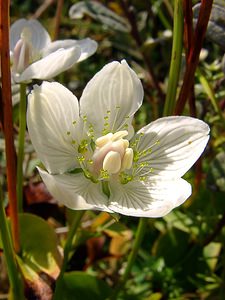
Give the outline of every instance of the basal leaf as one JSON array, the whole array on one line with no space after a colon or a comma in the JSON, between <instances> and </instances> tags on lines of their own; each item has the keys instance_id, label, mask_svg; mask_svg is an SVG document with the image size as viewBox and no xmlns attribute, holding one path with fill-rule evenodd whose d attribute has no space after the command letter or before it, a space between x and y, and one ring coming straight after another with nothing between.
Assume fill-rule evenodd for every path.
<instances>
[{"instance_id":1,"label":"basal leaf","mask_svg":"<svg viewBox=\"0 0 225 300\"><path fill-rule=\"evenodd\" d=\"M63 296L62 300L71 300L71 299L75 300L86 299L101 300L105 300L110 294L111 290L109 286L103 281L97 278L83 272L77 271L78 272L73 272L67 273L64 275L63 284Z\"/></svg>"}]
</instances>

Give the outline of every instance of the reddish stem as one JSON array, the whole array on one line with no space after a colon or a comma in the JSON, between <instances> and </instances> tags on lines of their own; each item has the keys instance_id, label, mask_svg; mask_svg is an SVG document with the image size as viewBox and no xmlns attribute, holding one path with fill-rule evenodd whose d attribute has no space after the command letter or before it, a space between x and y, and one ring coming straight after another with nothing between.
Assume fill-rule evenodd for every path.
<instances>
[{"instance_id":1,"label":"reddish stem","mask_svg":"<svg viewBox=\"0 0 225 300\"><path fill-rule=\"evenodd\" d=\"M192 6L192 0L183 0L183 5L184 23L184 43L186 51L186 58L188 61L188 57L193 44L193 38L194 36L193 31L193 27L192 23L193 19Z\"/></svg>"},{"instance_id":2,"label":"reddish stem","mask_svg":"<svg viewBox=\"0 0 225 300\"><path fill-rule=\"evenodd\" d=\"M57 2L57 6L55 18L55 25L54 40L57 40L59 35L59 31L61 19L63 6L64 0L58 0Z\"/></svg>"},{"instance_id":3,"label":"reddish stem","mask_svg":"<svg viewBox=\"0 0 225 300\"><path fill-rule=\"evenodd\" d=\"M205 35L207 28L207 26L212 8L213 0L202 0L198 19L196 27L194 34L193 41L188 57L186 70L184 76L183 82L177 103L175 110L175 115L180 115L183 110L190 93L192 85L194 84L194 75L199 61L199 57Z\"/></svg>"},{"instance_id":4,"label":"reddish stem","mask_svg":"<svg viewBox=\"0 0 225 300\"><path fill-rule=\"evenodd\" d=\"M135 41L141 53L145 64L148 70L148 73L150 81L152 85L157 91L159 96L163 103L165 97L158 82L154 73L154 71L149 58L142 49L143 43L143 42L138 29L136 19L134 12L132 8L127 1L128 0L121 0L120 2L123 10L131 27L131 34Z\"/></svg>"},{"instance_id":5,"label":"reddish stem","mask_svg":"<svg viewBox=\"0 0 225 300\"><path fill-rule=\"evenodd\" d=\"M18 253L20 249L19 238L18 213L17 201L16 186L16 154L14 145L13 130L12 108L11 87L10 61L9 50L9 0L0 0L0 40L1 62L2 84L2 97L3 125L5 140L5 145L7 170L7 181L9 202L10 212L10 217L12 224L12 230L13 244L16 252Z\"/></svg>"}]
</instances>

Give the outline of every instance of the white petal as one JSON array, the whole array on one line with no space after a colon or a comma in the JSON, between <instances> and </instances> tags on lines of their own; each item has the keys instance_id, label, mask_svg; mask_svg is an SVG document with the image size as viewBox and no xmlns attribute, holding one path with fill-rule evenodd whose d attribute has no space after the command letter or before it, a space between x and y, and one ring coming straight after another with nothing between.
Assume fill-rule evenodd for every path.
<instances>
[{"instance_id":1,"label":"white petal","mask_svg":"<svg viewBox=\"0 0 225 300\"><path fill-rule=\"evenodd\" d=\"M35 86L28 99L27 124L31 140L38 155L48 171L51 173L62 173L77 166L76 160L77 150L78 143L72 144L73 140L77 141L79 138L79 111L78 102L75 96L61 84L54 82L43 82L42 86ZM73 124L74 120L78 123Z\"/></svg>"},{"instance_id":2,"label":"white petal","mask_svg":"<svg viewBox=\"0 0 225 300\"><path fill-rule=\"evenodd\" d=\"M51 175L39 168L39 172L49 191L59 202L72 209L77 210L82 210L86 209L99 210L110 211L106 205L108 200L106 196L102 193L101 185L93 183L89 180L84 177L83 173L71 175L67 174L57 175Z\"/></svg>"},{"instance_id":3,"label":"white petal","mask_svg":"<svg viewBox=\"0 0 225 300\"><path fill-rule=\"evenodd\" d=\"M142 169L139 175L144 176L147 174L152 176L162 176L170 178L178 178L184 175L191 167L199 157L205 148L209 138L209 126L202 121L191 117L176 116L174 117L167 117L156 120L140 130L134 138L133 141L139 136L140 139L138 143L137 149L139 153L143 151L146 153L141 155L138 163L148 162L148 166ZM138 135L142 132L143 136Z\"/></svg>"},{"instance_id":4,"label":"white petal","mask_svg":"<svg viewBox=\"0 0 225 300\"><path fill-rule=\"evenodd\" d=\"M110 182L110 202L109 209L122 214L131 216L144 217L161 217L169 213L171 210L180 205L191 195L191 185L183 179L179 179L172 181L155 181L149 180L149 182L133 181L126 184L121 184L118 182Z\"/></svg>"},{"instance_id":5,"label":"white petal","mask_svg":"<svg viewBox=\"0 0 225 300\"><path fill-rule=\"evenodd\" d=\"M32 35L31 40L31 42L33 46L36 50L40 50L48 45L51 41L50 37L48 33L42 25L37 20L31 19L33 20L20 19L15 22L14 22L10 28L10 50L14 51L13 50L17 42L20 38L21 32L23 31L24 27L29 27L30 30Z\"/></svg>"},{"instance_id":6,"label":"white petal","mask_svg":"<svg viewBox=\"0 0 225 300\"><path fill-rule=\"evenodd\" d=\"M119 130L131 130L130 126L132 119L132 117L141 105L143 97L143 91L142 84L133 70L129 67L125 61L119 62L114 61L114 62L108 64L90 80L84 91L80 100L81 114L83 116L87 116L88 123L91 123L95 130L94 134L98 137L108 132L115 132ZM124 128L125 124L129 125L129 128Z\"/></svg>"},{"instance_id":7,"label":"white petal","mask_svg":"<svg viewBox=\"0 0 225 300\"><path fill-rule=\"evenodd\" d=\"M85 38L87 39L78 40L74 40L70 39L66 40L58 40L51 43L42 51L43 56L45 56L61 48L65 48L66 49L79 46L81 50L81 54L78 60L78 62L79 62L87 58L95 53L97 49L97 43L93 40L89 38Z\"/></svg>"},{"instance_id":8,"label":"white petal","mask_svg":"<svg viewBox=\"0 0 225 300\"><path fill-rule=\"evenodd\" d=\"M64 49L60 49L37 61L32 64L17 78L17 82L23 82L28 81L32 79L38 79L45 80L50 79L70 68L72 67L75 62L79 59L80 55L80 48L78 47L73 47L75 48Z\"/></svg>"}]
</instances>

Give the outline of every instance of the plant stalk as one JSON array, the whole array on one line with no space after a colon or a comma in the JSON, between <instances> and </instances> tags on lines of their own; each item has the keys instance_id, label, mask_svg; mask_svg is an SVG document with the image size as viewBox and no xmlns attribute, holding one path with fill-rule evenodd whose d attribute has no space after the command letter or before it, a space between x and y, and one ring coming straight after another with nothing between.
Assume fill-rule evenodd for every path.
<instances>
[{"instance_id":1,"label":"plant stalk","mask_svg":"<svg viewBox=\"0 0 225 300\"><path fill-rule=\"evenodd\" d=\"M189 96L192 86L194 83L194 77L197 66L199 61L199 57L206 31L212 7L213 0L202 0L198 20L196 26L196 28L194 32L193 43L191 47L187 61L187 64L183 80L183 82L175 109L175 114L180 115L183 111L186 102Z\"/></svg>"},{"instance_id":2,"label":"plant stalk","mask_svg":"<svg viewBox=\"0 0 225 300\"><path fill-rule=\"evenodd\" d=\"M80 222L82 218L85 213L85 211L76 211L76 214L72 224L69 231L66 243L64 249L64 258L60 273L58 278L56 282L56 287L55 292L53 298L53 300L59 300L63 299L63 277L66 270L67 265L69 260L69 256L72 246L73 239L75 235L80 224Z\"/></svg>"},{"instance_id":3,"label":"plant stalk","mask_svg":"<svg viewBox=\"0 0 225 300\"><path fill-rule=\"evenodd\" d=\"M20 87L20 93L19 114L19 128L18 147L17 168L17 190L18 208L19 212L22 212L23 208L23 178L24 180L23 171L24 151L25 136L26 128L26 84L21 82Z\"/></svg>"},{"instance_id":4,"label":"plant stalk","mask_svg":"<svg viewBox=\"0 0 225 300\"><path fill-rule=\"evenodd\" d=\"M164 107L163 116L167 116L172 115L175 107L176 99L177 88L179 80L182 52L183 28L183 22L182 1L180 0L175 0L174 7L174 14L173 37L173 42L171 59L169 75L168 86L167 90L165 103Z\"/></svg>"},{"instance_id":5,"label":"plant stalk","mask_svg":"<svg viewBox=\"0 0 225 300\"><path fill-rule=\"evenodd\" d=\"M131 251L129 255L126 268L124 272L124 273L119 281L118 285L116 286L111 295L109 298L109 300L115 300L121 291L124 287L128 279L133 265L137 256L138 252L139 249L144 236L145 231L148 218L140 218L136 234L134 243Z\"/></svg>"},{"instance_id":6,"label":"plant stalk","mask_svg":"<svg viewBox=\"0 0 225 300\"><path fill-rule=\"evenodd\" d=\"M2 186L0 184L0 233L2 241L3 247L3 251L6 263L11 291L11 296L13 300L22 300L24 299L23 288L23 283L19 272L18 272L16 260L9 229L8 226L4 207L3 200L2 190Z\"/></svg>"},{"instance_id":7,"label":"plant stalk","mask_svg":"<svg viewBox=\"0 0 225 300\"><path fill-rule=\"evenodd\" d=\"M16 154L14 145L13 128L12 108L11 87L10 61L9 48L9 0L0 0L0 40L1 62L2 88L2 95L3 117L3 125L5 141L6 162L7 168L6 167L8 192L10 212L10 217L12 224L12 231L13 245L17 254L20 250L19 236L18 209L16 189Z\"/></svg>"}]
</instances>

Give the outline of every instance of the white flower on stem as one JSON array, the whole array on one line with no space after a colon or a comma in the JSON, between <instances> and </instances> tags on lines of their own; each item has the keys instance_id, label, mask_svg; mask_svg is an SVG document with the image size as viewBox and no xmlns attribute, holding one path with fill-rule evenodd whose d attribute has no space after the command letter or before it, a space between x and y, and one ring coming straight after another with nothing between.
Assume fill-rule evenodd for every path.
<instances>
[{"instance_id":1,"label":"white flower on stem","mask_svg":"<svg viewBox=\"0 0 225 300\"><path fill-rule=\"evenodd\" d=\"M49 34L37 20L30 20L20 19L13 23L10 29L10 50L13 78L16 83L25 82L35 79L39 79L43 80L50 79L73 66L74 63L79 62L94 54L97 48L97 43L89 38L81 40L63 40L51 42Z\"/></svg>"},{"instance_id":2,"label":"white flower on stem","mask_svg":"<svg viewBox=\"0 0 225 300\"><path fill-rule=\"evenodd\" d=\"M181 178L201 155L209 138L209 128L207 124L195 118L178 116L161 118L147 125L135 134L132 125L133 116L142 103L143 95L143 89L140 81L134 72L125 61L108 64L90 80L83 92L79 104L77 98L68 90L58 83L45 82L40 86L35 86L29 97L27 119L29 133L35 149L46 170L39 168L40 175L46 184L49 190L58 201L75 210L89 209L116 212L126 215L149 217L161 217L184 202L191 194L191 185Z\"/></svg>"}]
</instances>

